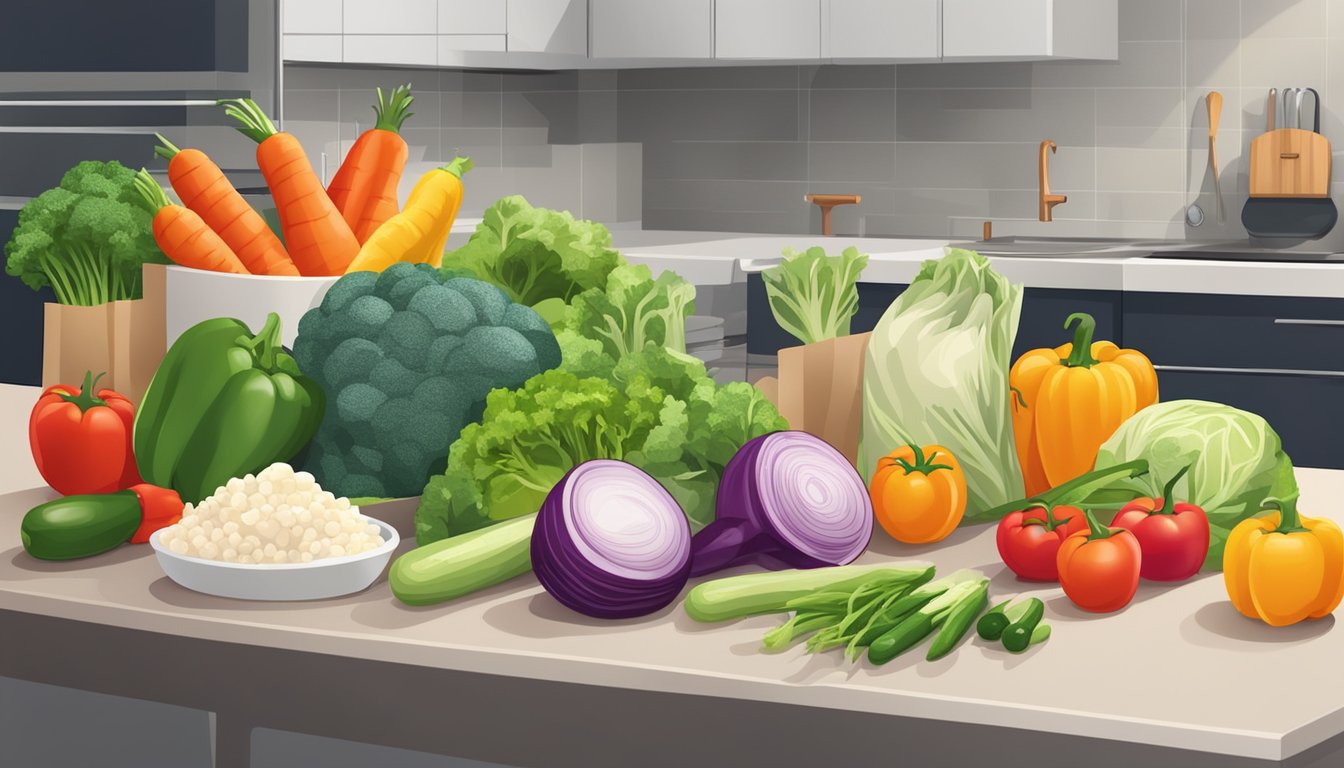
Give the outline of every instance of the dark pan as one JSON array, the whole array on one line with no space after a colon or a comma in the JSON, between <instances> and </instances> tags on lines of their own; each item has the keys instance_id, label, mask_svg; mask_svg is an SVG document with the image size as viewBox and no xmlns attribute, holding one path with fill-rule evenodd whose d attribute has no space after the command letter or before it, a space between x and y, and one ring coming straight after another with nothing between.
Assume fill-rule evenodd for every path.
<instances>
[{"instance_id":1,"label":"dark pan","mask_svg":"<svg viewBox=\"0 0 1344 768\"><path fill-rule=\"evenodd\" d=\"M1338 219L1337 208L1331 198L1249 198L1242 211L1242 223L1252 237L1267 238L1319 239L1331 231Z\"/></svg>"}]
</instances>

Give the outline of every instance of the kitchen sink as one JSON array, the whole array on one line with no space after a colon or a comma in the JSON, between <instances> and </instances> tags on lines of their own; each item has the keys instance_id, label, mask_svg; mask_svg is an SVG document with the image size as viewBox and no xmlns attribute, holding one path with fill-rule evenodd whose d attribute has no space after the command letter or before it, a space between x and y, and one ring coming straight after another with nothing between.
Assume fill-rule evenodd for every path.
<instances>
[{"instance_id":1,"label":"kitchen sink","mask_svg":"<svg viewBox=\"0 0 1344 768\"><path fill-rule=\"evenodd\" d=\"M962 244L961 246L988 256L1014 256L1071 258L1104 257L1149 252L1161 247L1169 248L1171 244L1158 241L1140 241L1117 238L1051 238L1010 236Z\"/></svg>"}]
</instances>

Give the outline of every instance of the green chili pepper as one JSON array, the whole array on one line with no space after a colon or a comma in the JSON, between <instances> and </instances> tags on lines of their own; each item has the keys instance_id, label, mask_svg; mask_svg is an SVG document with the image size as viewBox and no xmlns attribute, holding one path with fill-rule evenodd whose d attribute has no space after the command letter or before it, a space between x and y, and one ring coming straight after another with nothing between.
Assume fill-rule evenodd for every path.
<instances>
[{"instance_id":1,"label":"green chili pepper","mask_svg":"<svg viewBox=\"0 0 1344 768\"><path fill-rule=\"evenodd\" d=\"M1044 616L1044 603L1038 598L1033 597L1024 602L1025 609L1020 617L1003 632L1002 641L1005 648L1011 652L1018 653L1024 651L1031 643L1033 632Z\"/></svg>"},{"instance_id":2,"label":"green chili pepper","mask_svg":"<svg viewBox=\"0 0 1344 768\"><path fill-rule=\"evenodd\" d=\"M984 639L993 641L1001 638L1003 632L1012 622L1005 614L1005 609L1013 602L1009 599L992 607L977 623L977 633Z\"/></svg>"},{"instance_id":3,"label":"green chili pepper","mask_svg":"<svg viewBox=\"0 0 1344 768\"><path fill-rule=\"evenodd\" d=\"M969 595L961 600L947 617L929 649L926 660L933 661L949 653L964 637L988 601L988 582L985 582Z\"/></svg>"}]
</instances>

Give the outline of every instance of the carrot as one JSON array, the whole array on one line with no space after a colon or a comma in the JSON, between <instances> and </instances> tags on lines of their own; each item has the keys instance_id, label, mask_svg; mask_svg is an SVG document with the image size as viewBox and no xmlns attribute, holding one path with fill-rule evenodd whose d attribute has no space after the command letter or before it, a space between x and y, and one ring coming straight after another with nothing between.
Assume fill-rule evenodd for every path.
<instances>
[{"instance_id":1,"label":"carrot","mask_svg":"<svg viewBox=\"0 0 1344 768\"><path fill-rule=\"evenodd\" d=\"M298 141L292 134L280 132L255 102L249 98L218 100L228 115L239 122L241 132L258 143L257 156L258 166L273 194L290 257L303 276L341 275L360 250L360 244L339 211L331 201Z\"/></svg>"},{"instance_id":2,"label":"carrot","mask_svg":"<svg viewBox=\"0 0 1344 768\"><path fill-rule=\"evenodd\" d=\"M156 134L160 142L154 153L169 161L168 170L170 182L185 206L196 213L213 229L238 257L252 274L297 276L299 272L289 257L280 241L261 216L236 190L218 166L202 151L195 149L180 150L160 134Z\"/></svg>"},{"instance_id":3,"label":"carrot","mask_svg":"<svg viewBox=\"0 0 1344 768\"><path fill-rule=\"evenodd\" d=\"M376 122L373 128L361 133L326 190L361 244L366 243L376 229L398 212L397 189L408 155L407 143L398 133L403 123L412 113L407 111L413 99L409 84L395 87L386 97L380 87L376 89L378 104L374 107Z\"/></svg>"},{"instance_id":4,"label":"carrot","mask_svg":"<svg viewBox=\"0 0 1344 768\"><path fill-rule=\"evenodd\" d=\"M359 255L347 268L347 272L364 271L381 271L396 262L428 263L437 268L441 264L444 245L462 200L463 190L461 176L473 167L470 158L458 157L445 166L431 170L421 177L410 194L405 209L382 225L361 249Z\"/></svg>"},{"instance_id":5,"label":"carrot","mask_svg":"<svg viewBox=\"0 0 1344 768\"><path fill-rule=\"evenodd\" d=\"M187 208L171 203L162 189L143 167L134 179L135 186L154 216L152 224L153 235L161 250L174 262L183 266L206 270L239 274L250 274L244 265L218 234L208 226L198 214Z\"/></svg>"}]
</instances>

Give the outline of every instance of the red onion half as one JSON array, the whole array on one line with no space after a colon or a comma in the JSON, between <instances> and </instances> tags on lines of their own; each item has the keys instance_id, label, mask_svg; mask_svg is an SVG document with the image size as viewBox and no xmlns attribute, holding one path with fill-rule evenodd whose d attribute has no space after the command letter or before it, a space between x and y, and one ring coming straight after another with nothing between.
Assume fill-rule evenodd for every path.
<instances>
[{"instance_id":1,"label":"red onion half","mask_svg":"<svg viewBox=\"0 0 1344 768\"><path fill-rule=\"evenodd\" d=\"M808 568L848 564L862 554L871 536L873 521L871 500L861 477L840 452L824 441L803 431L784 431L758 437L745 444L727 465L716 498L716 520L694 537L691 576L705 575L741 563L755 563L768 567Z\"/></svg>"},{"instance_id":2,"label":"red onion half","mask_svg":"<svg viewBox=\"0 0 1344 768\"><path fill-rule=\"evenodd\" d=\"M574 467L550 492L539 512L531 543L532 566L542 586L559 602L577 612L599 618L626 618L650 614L673 602L685 584L690 570L691 534L687 518L673 496L649 474L627 463L611 460L592 460Z\"/></svg>"}]
</instances>

